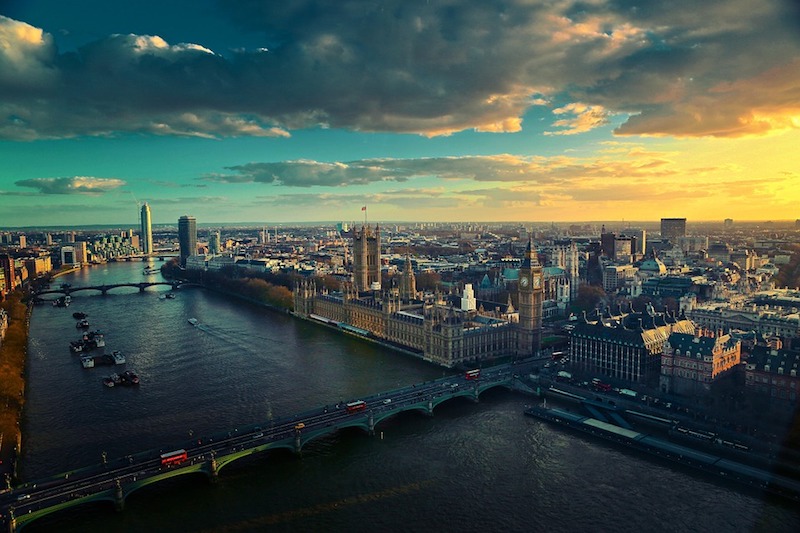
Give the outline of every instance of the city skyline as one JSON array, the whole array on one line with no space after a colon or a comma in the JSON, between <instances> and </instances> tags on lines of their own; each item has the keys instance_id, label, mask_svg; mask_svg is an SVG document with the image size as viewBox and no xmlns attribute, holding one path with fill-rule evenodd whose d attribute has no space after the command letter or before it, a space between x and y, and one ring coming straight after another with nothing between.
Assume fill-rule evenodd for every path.
<instances>
[{"instance_id":1,"label":"city skyline","mask_svg":"<svg viewBox=\"0 0 800 533\"><path fill-rule=\"evenodd\" d=\"M142 203L151 205L154 224L173 223L187 211L205 223L287 223L362 219L361 206L369 205L369 220L511 222L638 220L685 217L692 221L794 220L800 216L796 147L800 142L800 32L800 10L790 1L711 1L700 6L677 1L637 6L618 1L533 3L508 1L490 7L478 1L445 6L435 2L353 2L323 6L311 1L283 5L207 1L114 5L88 0L77 3L11 2L0 10L0 139L0 227L137 224Z\"/></svg>"}]
</instances>

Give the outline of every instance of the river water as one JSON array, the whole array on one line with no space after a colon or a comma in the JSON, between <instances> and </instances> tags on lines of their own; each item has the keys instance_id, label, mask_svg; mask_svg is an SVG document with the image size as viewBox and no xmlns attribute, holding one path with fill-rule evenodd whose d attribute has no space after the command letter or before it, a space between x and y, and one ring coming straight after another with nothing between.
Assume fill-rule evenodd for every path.
<instances>
[{"instance_id":1,"label":"river water","mask_svg":"<svg viewBox=\"0 0 800 533\"><path fill-rule=\"evenodd\" d=\"M488 391L477 405L463 398L439 406L432 418L409 412L382 424L373 438L353 429L310 444L301 458L279 451L224 468L215 486L199 476L181 478L140 490L127 499L125 512L115 513L109 505L86 506L31 524L25 531L236 532L267 531L611 531L797 531L800 513L788 504L730 486L716 479L579 436L522 415L523 408L535 399L503 391ZM110 459L149 449L173 450L187 440L259 423L314 407L443 376L443 370L312 324L199 289L181 289L175 299L159 299L167 287L152 288L141 294L135 289L117 289L104 296L94 292L77 292L69 309L38 306L32 316L28 363L29 380L24 420L23 477L35 479L100 462L104 451ZM88 312L91 327L105 332L106 352L121 350L141 380L139 388L105 387L100 380L120 367L83 369L67 344L78 337L74 311ZM92 267L58 279L76 286L161 280L160 275L144 276L142 263L119 263ZM186 322L192 316L201 322L196 329Z\"/></svg>"}]
</instances>

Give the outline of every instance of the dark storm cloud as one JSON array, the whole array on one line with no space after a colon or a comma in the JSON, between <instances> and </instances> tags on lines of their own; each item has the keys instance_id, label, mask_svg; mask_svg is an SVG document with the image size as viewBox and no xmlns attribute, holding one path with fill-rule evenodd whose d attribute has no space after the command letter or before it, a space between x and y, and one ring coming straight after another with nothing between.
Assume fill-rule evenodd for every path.
<instances>
[{"instance_id":1,"label":"dark storm cloud","mask_svg":"<svg viewBox=\"0 0 800 533\"><path fill-rule=\"evenodd\" d=\"M622 134L739 136L796 127L789 117L797 114L800 80L797 11L790 0L669 0L639 3L620 0L534 2L521 0L428 2L401 0L366 0L267 2L219 1L219 10L247 30L261 33L268 48L216 51L206 48L201 27L192 44L168 43L158 36L112 35L67 53L58 50L48 32L0 16L0 39L10 44L0 50L0 138L19 139L140 132L170 135L225 136L286 136L291 129L317 126L436 135L472 128L485 131L517 131L523 114L535 101L577 115L575 121L556 115L553 133L579 133L606 123L609 114L632 114L617 130Z\"/></svg>"}]
</instances>

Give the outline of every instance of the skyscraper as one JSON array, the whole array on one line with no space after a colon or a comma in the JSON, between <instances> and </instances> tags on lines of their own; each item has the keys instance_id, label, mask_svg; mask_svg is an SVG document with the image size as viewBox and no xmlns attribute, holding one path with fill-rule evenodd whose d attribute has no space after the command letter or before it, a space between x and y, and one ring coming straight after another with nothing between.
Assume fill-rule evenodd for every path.
<instances>
[{"instance_id":1,"label":"skyscraper","mask_svg":"<svg viewBox=\"0 0 800 533\"><path fill-rule=\"evenodd\" d=\"M179 218L178 223L178 234L180 250L180 264L185 267L187 257L197 254L197 234L196 221L195 217L184 215Z\"/></svg>"},{"instance_id":2,"label":"skyscraper","mask_svg":"<svg viewBox=\"0 0 800 533\"><path fill-rule=\"evenodd\" d=\"M153 253L152 230L152 223L149 205L145 202L141 208L141 248L144 254L149 255Z\"/></svg>"},{"instance_id":3,"label":"skyscraper","mask_svg":"<svg viewBox=\"0 0 800 533\"><path fill-rule=\"evenodd\" d=\"M677 242L677 238L686 236L686 218L661 218L661 238L666 239L673 243Z\"/></svg>"}]
</instances>

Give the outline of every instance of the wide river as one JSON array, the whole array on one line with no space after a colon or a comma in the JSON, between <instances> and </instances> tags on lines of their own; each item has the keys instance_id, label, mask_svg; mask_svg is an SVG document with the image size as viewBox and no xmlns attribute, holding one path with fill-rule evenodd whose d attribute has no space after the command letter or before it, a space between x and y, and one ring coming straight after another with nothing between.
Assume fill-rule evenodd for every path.
<instances>
[{"instance_id":1,"label":"wide river","mask_svg":"<svg viewBox=\"0 0 800 533\"><path fill-rule=\"evenodd\" d=\"M190 476L140 490L127 498L125 511L117 514L110 505L85 506L30 525L25 531L96 532L157 532L343 531L352 532L577 531L798 531L800 512L787 503L765 498L712 478L568 432L522 415L523 408L536 399L508 392L490 391L476 404L462 398L438 406L434 418L408 413L382 424L373 438L354 429L310 444L301 458L280 451L222 469L218 485L212 485L200 476ZM145 291L117 289L104 296L96 292L77 292L70 308L36 307L32 317L28 364L29 382L25 407L22 475L29 480L100 462L104 451L110 459L149 449L173 450L188 439L212 434L444 375L442 369L297 319L199 289L180 289L175 299L159 299L166 286ZM126 366L142 378L139 388L105 387L100 380L120 367L83 368L67 346L78 334L72 312L88 312L91 327L105 332L106 353L119 349L127 358ZM160 275L144 275L142 262L95 266L58 279L76 286L161 280ZM192 316L201 322L197 329L186 323Z\"/></svg>"}]
</instances>

